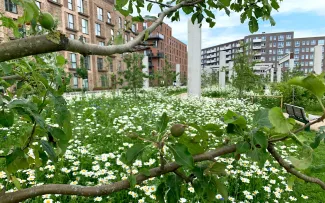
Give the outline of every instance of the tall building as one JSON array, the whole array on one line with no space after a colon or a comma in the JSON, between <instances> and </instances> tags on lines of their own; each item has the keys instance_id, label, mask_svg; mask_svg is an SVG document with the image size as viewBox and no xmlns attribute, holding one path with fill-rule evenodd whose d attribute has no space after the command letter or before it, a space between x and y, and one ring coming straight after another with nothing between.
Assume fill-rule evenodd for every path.
<instances>
[{"instance_id":1,"label":"tall building","mask_svg":"<svg viewBox=\"0 0 325 203\"><path fill-rule=\"evenodd\" d=\"M114 9L114 0L37 0L36 2L38 6L42 11L51 13L58 22L58 29L68 37L72 39L82 39L85 43L97 44L101 46L106 46L112 44L116 36L122 35L124 43L134 39L136 33L143 30L143 24L132 24L128 30L126 26L132 17L125 17ZM80 54L64 51L62 53L69 62L66 67L66 71L72 74L71 84L72 88L78 88L87 87L91 90L102 89L107 89L113 86L120 72L126 69L126 65L123 61L123 56L120 54L111 55L109 58L101 56L86 56L84 59L86 68L88 69L88 80L83 80L77 77L76 68L80 67ZM187 60L186 45L182 44L172 37L172 30L168 25L163 24L150 36L150 40L157 41L156 47L150 48L153 54L151 57L152 70L161 67L164 55L174 64L182 61L186 64ZM12 0L4 0L0 2L0 11L9 17L16 19L23 14L23 10L12 2ZM13 40L13 34L5 28L0 26L0 43L4 41ZM183 65L183 72L186 74L187 66ZM166 49L167 43L173 43ZM182 56L175 57L178 53ZM163 28L163 32L159 30Z\"/></svg>"},{"instance_id":2,"label":"tall building","mask_svg":"<svg viewBox=\"0 0 325 203\"><path fill-rule=\"evenodd\" d=\"M163 22L154 32L149 35L148 40L147 39L148 44L154 44L149 49L145 51L145 54L149 56L149 74L153 74L157 71L163 68L165 64L165 57L171 65L175 71L176 64L180 64L180 73L181 81L185 81L187 77L187 45L175 38L172 34L172 28ZM151 26L152 22L146 22L142 23L138 23L138 30L141 31L145 29L149 26Z\"/></svg>"},{"instance_id":3,"label":"tall building","mask_svg":"<svg viewBox=\"0 0 325 203\"><path fill-rule=\"evenodd\" d=\"M219 66L219 59L220 51L226 51L226 63L234 59L236 52L243 51L239 48L241 42L247 43L249 47L247 53L253 56L253 60L256 60L262 63L272 63L276 64L278 60L288 53L293 53L295 61L295 66L300 66L304 69L305 73L313 71L314 61L314 48L317 44L323 46L323 60L322 67L323 71L325 70L324 55L324 46L325 36L317 37L298 38L294 38L294 32L281 32L277 33L267 33L257 34L246 36L242 39L202 49L201 63L203 68L210 65ZM289 62L285 62L283 67L289 67Z\"/></svg>"}]
</instances>

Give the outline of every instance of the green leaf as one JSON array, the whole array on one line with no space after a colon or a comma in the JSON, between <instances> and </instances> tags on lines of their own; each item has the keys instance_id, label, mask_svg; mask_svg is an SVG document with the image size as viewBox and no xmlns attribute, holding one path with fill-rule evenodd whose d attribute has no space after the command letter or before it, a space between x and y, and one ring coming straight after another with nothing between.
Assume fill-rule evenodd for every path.
<instances>
[{"instance_id":1,"label":"green leaf","mask_svg":"<svg viewBox=\"0 0 325 203\"><path fill-rule=\"evenodd\" d=\"M126 158L127 164L128 162L130 166L137 158L145 149L147 145L139 143L138 143L136 144L135 144L130 148L127 150L125 156L126 154Z\"/></svg>"},{"instance_id":2,"label":"green leaf","mask_svg":"<svg viewBox=\"0 0 325 203\"><path fill-rule=\"evenodd\" d=\"M278 0L271 0L271 6L276 10L278 10L280 7L277 1Z\"/></svg>"},{"instance_id":3,"label":"green leaf","mask_svg":"<svg viewBox=\"0 0 325 203\"><path fill-rule=\"evenodd\" d=\"M269 19L271 26L275 26L276 24L276 23L273 17L271 16L270 15Z\"/></svg>"},{"instance_id":4,"label":"green leaf","mask_svg":"<svg viewBox=\"0 0 325 203\"><path fill-rule=\"evenodd\" d=\"M12 181L17 189L20 190L21 188L20 182L18 180L15 176L10 176L11 181Z\"/></svg>"},{"instance_id":5,"label":"green leaf","mask_svg":"<svg viewBox=\"0 0 325 203\"><path fill-rule=\"evenodd\" d=\"M188 136L181 136L179 140L179 143L181 143L185 145L188 149L191 154L194 155L200 154L205 152L205 147L203 147L201 142L197 141L196 141L192 138Z\"/></svg>"},{"instance_id":6,"label":"green leaf","mask_svg":"<svg viewBox=\"0 0 325 203\"><path fill-rule=\"evenodd\" d=\"M250 151L251 148L249 143L244 141L245 142L238 142L236 145L236 153L240 154L245 153L249 151Z\"/></svg>"},{"instance_id":7,"label":"green leaf","mask_svg":"<svg viewBox=\"0 0 325 203\"><path fill-rule=\"evenodd\" d=\"M130 175L128 178L128 180L130 184L130 188L133 189L135 188L136 182L136 176L134 175Z\"/></svg>"},{"instance_id":8,"label":"green leaf","mask_svg":"<svg viewBox=\"0 0 325 203\"><path fill-rule=\"evenodd\" d=\"M204 10L208 17L209 16L211 18L215 18L215 14L214 16L213 12L209 11L211 10L205 9Z\"/></svg>"},{"instance_id":9,"label":"green leaf","mask_svg":"<svg viewBox=\"0 0 325 203\"><path fill-rule=\"evenodd\" d=\"M161 182L157 188L155 195L156 195L156 200L160 203L165 203L165 193L167 189L166 185L163 181L162 184Z\"/></svg>"},{"instance_id":10,"label":"green leaf","mask_svg":"<svg viewBox=\"0 0 325 203\"><path fill-rule=\"evenodd\" d=\"M128 0L120 0L116 1L116 4L118 8L121 8L125 6L128 2Z\"/></svg>"},{"instance_id":11,"label":"green leaf","mask_svg":"<svg viewBox=\"0 0 325 203\"><path fill-rule=\"evenodd\" d=\"M207 124L203 126L202 129L206 131L211 133L216 136L219 137L223 135L223 130L221 130L221 126L220 126L216 124Z\"/></svg>"},{"instance_id":12,"label":"green leaf","mask_svg":"<svg viewBox=\"0 0 325 203\"><path fill-rule=\"evenodd\" d=\"M158 133L161 133L165 131L167 127L167 125L169 121L169 119L166 113L164 112L160 118L156 125L156 129Z\"/></svg>"},{"instance_id":13,"label":"green leaf","mask_svg":"<svg viewBox=\"0 0 325 203\"><path fill-rule=\"evenodd\" d=\"M176 163L182 166L185 166L192 169L194 166L194 161L192 156L188 149L185 145L178 143L174 145L172 145L170 146L170 150L171 150L174 156Z\"/></svg>"},{"instance_id":14,"label":"green leaf","mask_svg":"<svg viewBox=\"0 0 325 203\"><path fill-rule=\"evenodd\" d=\"M145 20L141 17L143 16L134 16L136 17L132 17L132 21L135 22L142 22Z\"/></svg>"},{"instance_id":15,"label":"green leaf","mask_svg":"<svg viewBox=\"0 0 325 203\"><path fill-rule=\"evenodd\" d=\"M7 63L2 62L1 64L0 62L0 68L4 73L6 75L11 73L12 71L12 65Z\"/></svg>"},{"instance_id":16,"label":"green leaf","mask_svg":"<svg viewBox=\"0 0 325 203\"><path fill-rule=\"evenodd\" d=\"M173 202L177 203L180 198L181 189L180 187L182 183L182 181L179 177L174 174L170 175L169 175L166 180L166 184L169 189L167 192L166 196L167 202Z\"/></svg>"},{"instance_id":17,"label":"green leaf","mask_svg":"<svg viewBox=\"0 0 325 203\"><path fill-rule=\"evenodd\" d=\"M268 144L268 139L262 131L258 131L253 135L253 139L254 145L260 145L261 147L261 148L265 150L267 148Z\"/></svg>"},{"instance_id":18,"label":"green leaf","mask_svg":"<svg viewBox=\"0 0 325 203\"><path fill-rule=\"evenodd\" d=\"M264 126L270 128L272 127L272 124L270 122L269 117L268 119L269 110L264 108L260 109L259 111L255 112L253 119L253 123L257 125L262 127Z\"/></svg>"},{"instance_id":19,"label":"green leaf","mask_svg":"<svg viewBox=\"0 0 325 203\"><path fill-rule=\"evenodd\" d=\"M277 107L273 107L269 112L269 119L272 124L275 128L275 132L284 134L289 133L292 128L293 128L293 124L295 123L294 119L290 118L285 118L282 112L281 108Z\"/></svg>"},{"instance_id":20,"label":"green leaf","mask_svg":"<svg viewBox=\"0 0 325 203\"><path fill-rule=\"evenodd\" d=\"M225 168L226 170L226 164L222 163L214 162L216 163L212 163L204 172L206 174L213 174L217 175L222 176L226 175Z\"/></svg>"},{"instance_id":21,"label":"green leaf","mask_svg":"<svg viewBox=\"0 0 325 203\"><path fill-rule=\"evenodd\" d=\"M15 99L8 103L8 108L11 109L19 107L26 108L30 109L31 111L36 112L37 110L37 106L33 103L28 100L24 99Z\"/></svg>"},{"instance_id":22,"label":"green leaf","mask_svg":"<svg viewBox=\"0 0 325 203\"><path fill-rule=\"evenodd\" d=\"M59 55L56 57L56 65L58 66L62 66L66 64L66 59L63 57L65 56Z\"/></svg>"},{"instance_id":23,"label":"green leaf","mask_svg":"<svg viewBox=\"0 0 325 203\"><path fill-rule=\"evenodd\" d=\"M228 199L228 190L226 186L223 181L219 180L221 179L216 179L215 182L217 189L218 192L224 199L226 203Z\"/></svg>"},{"instance_id":24,"label":"green leaf","mask_svg":"<svg viewBox=\"0 0 325 203\"><path fill-rule=\"evenodd\" d=\"M57 156L54 150L50 144L46 141L45 140L41 140L41 144L44 150L52 161L55 162L57 161Z\"/></svg>"},{"instance_id":25,"label":"green leaf","mask_svg":"<svg viewBox=\"0 0 325 203\"><path fill-rule=\"evenodd\" d=\"M304 159L299 159L295 157L291 156L288 157L288 158L291 162L294 167L300 170L305 170L311 166L312 162L312 156L303 158Z\"/></svg>"},{"instance_id":26,"label":"green leaf","mask_svg":"<svg viewBox=\"0 0 325 203\"><path fill-rule=\"evenodd\" d=\"M247 14L246 11L244 12L240 15L240 20L242 24L244 23L247 18Z\"/></svg>"},{"instance_id":27,"label":"green leaf","mask_svg":"<svg viewBox=\"0 0 325 203\"><path fill-rule=\"evenodd\" d=\"M3 110L1 111L0 112L0 125L2 125L4 127L11 127L14 123L14 115L13 111L9 111L9 112Z\"/></svg>"},{"instance_id":28,"label":"green leaf","mask_svg":"<svg viewBox=\"0 0 325 203\"><path fill-rule=\"evenodd\" d=\"M219 0L219 2L220 2L226 7L230 6L230 4L231 0Z\"/></svg>"},{"instance_id":29,"label":"green leaf","mask_svg":"<svg viewBox=\"0 0 325 203\"><path fill-rule=\"evenodd\" d=\"M183 12L188 15L189 14L193 12L194 12L194 10L192 6L188 6L186 7L182 7Z\"/></svg>"},{"instance_id":30,"label":"green leaf","mask_svg":"<svg viewBox=\"0 0 325 203\"><path fill-rule=\"evenodd\" d=\"M288 81L288 84L293 85L299 86L304 88L308 90L314 94L317 98L321 99L323 96L325 92L325 85L323 81L315 75L313 74L311 74L305 77L301 76L302 77L296 77Z\"/></svg>"},{"instance_id":31,"label":"green leaf","mask_svg":"<svg viewBox=\"0 0 325 203\"><path fill-rule=\"evenodd\" d=\"M24 152L20 148L16 148L12 153L6 156L6 170L11 174L15 172L20 169L25 169L29 167L28 160L27 162L27 157Z\"/></svg>"},{"instance_id":32,"label":"green leaf","mask_svg":"<svg viewBox=\"0 0 325 203\"><path fill-rule=\"evenodd\" d=\"M251 17L249 21L249 22L248 26L249 24L249 29L251 33L257 32L259 28L257 19L255 17Z\"/></svg>"},{"instance_id":33,"label":"green leaf","mask_svg":"<svg viewBox=\"0 0 325 203\"><path fill-rule=\"evenodd\" d=\"M268 158L268 154L265 149L258 148L254 148L254 150L248 152L247 155L253 159L251 160L258 162L258 166L261 168L263 168L265 163Z\"/></svg>"},{"instance_id":34,"label":"green leaf","mask_svg":"<svg viewBox=\"0 0 325 203\"><path fill-rule=\"evenodd\" d=\"M145 35L143 40L145 41L149 38L149 34L150 34L148 29L145 30Z\"/></svg>"},{"instance_id":35,"label":"green leaf","mask_svg":"<svg viewBox=\"0 0 325 203\"><path fill-rule=\"evenodd\" d=\"M150 12L152 8L153 4L151 3L150 2L147 6L147 10Z\"/></svg>"},{"instance_id":36,"label":"green leaf","mask_svg":"<svg viewBox=\"0 0 325 203\"><path fill-rule=\"evenodd\" d=\"M309 145L314 149L316 149L319 145L322 140L325 140L325 132L320 133L319 131L315 137L314 142Z\"/></svg>"}]
</instances>

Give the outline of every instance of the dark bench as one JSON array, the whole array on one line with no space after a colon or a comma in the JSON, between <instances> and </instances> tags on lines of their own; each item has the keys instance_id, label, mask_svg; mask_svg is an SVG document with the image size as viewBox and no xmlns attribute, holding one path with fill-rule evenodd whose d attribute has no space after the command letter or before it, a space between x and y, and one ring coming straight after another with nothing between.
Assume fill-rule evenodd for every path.
<instances>
[{"instance_id":1,"label":"dark bench","mask_svg":"<svg viewBox=\"0 0 325 203\"><path fill-rule=\"evenodd\" d=\"M317 119L318 117L307 118L304 108L296 106L289 104L284 104L285 106L286 112L288 113L289 117L299 121L305 124L307 124L311 121ZM305 127L305 131L310 131L310 126L306 128Z\"/></svg>"}]
</instances>

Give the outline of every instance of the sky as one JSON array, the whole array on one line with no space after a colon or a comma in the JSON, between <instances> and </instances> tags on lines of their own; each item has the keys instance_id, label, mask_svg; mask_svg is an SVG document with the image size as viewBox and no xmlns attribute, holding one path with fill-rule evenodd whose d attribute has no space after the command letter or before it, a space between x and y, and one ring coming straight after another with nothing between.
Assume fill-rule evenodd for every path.
<instances>
[{"instance_id":1,"label":"sky","mask_svg":"<svg viewBox=\"0 0 325 203\"><path fill-rule=\"evenodd\" d=\"M295 31L295 37L325 36L325 0L283 0L280 4L280 8L278 11L274 11L272 15L276 22L275 26L270 25L269 21L259 21L259 30L257 33L267 32L268 33L272 32ZM231 13L230 17L226 15L223 11L214 12L216 16L216 24L214 28L209 28L208 24L203 24L202 29L202 48L204 48L232 41L243 38L245 36L250 34L248 27L248 20L243 24L240 23L240 15L236 13ZM191 17L182 13L180 22L172 22L167 18L164 22L172 27L172 35L187 44L187 20ZM155 6L152 10L150 15L152 15L159 12L159 8Z\"/></svg>"}]
</instances>

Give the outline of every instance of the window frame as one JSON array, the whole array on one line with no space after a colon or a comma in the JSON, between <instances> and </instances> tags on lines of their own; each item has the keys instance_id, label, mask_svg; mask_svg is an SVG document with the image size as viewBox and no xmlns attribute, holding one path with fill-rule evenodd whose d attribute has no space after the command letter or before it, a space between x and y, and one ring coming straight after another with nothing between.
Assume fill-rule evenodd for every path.
<instances>
[{"instance_id":1,"label":"window frame","mask_svg":"<svg viewBox=\"0 0 325 203\"><path fill-rule=\"evenodd\" d=\"M97 20L103 21L104 17L103 16L103 9L99 7L97 7Z\"/></svg>"},{"instance_id":2,"label":"window frame","mask_svg":"<svg viewBox=\"0 0 325 203\"><path fill-rule=\"evenodd\" d=\"M68 14L68 28L73 29L74 29L74 15L69 13ZM72 22L69 21L72 19ZM72 17L71 19L69 18ZM72 24L72 28L71 26Z\"/></svg>"},{"instance_id":3,"label":"window frame","mask_svg":"<svg viewBox=\"0 0 325 203\"><path fill-rule=\"evenodd\" d=\"M88 20L82 18L82 24L81 22L82 26L82 33L85 34L89 34Z\"/></svg>"},{"instance_id":4,"label":"window frame","mask_svg":"<svg viewBox=\"0 0 325 203\"><path fill-rule=\"evenodd\" d=\"M5 5L5 11L13 13L18 14L18 10L17 5L10 0L6 0L4 1Z\"/></svg>"}]
</instances>

